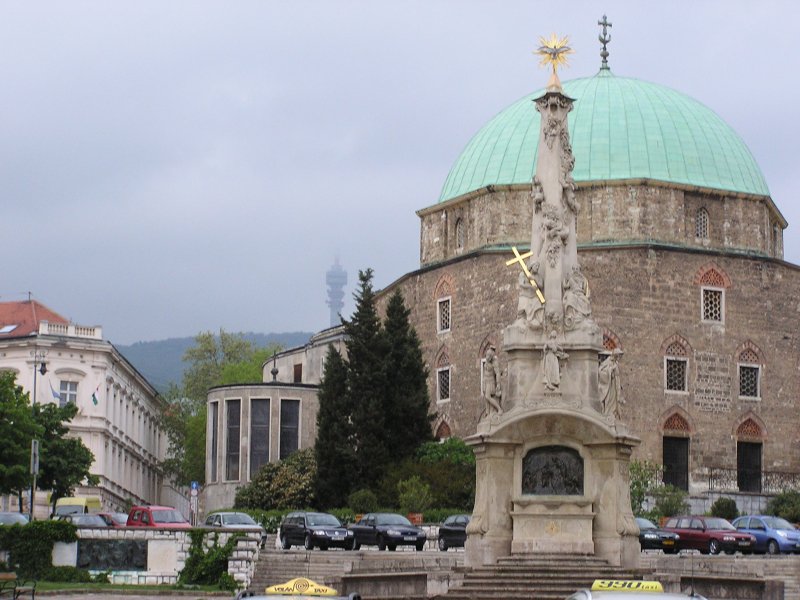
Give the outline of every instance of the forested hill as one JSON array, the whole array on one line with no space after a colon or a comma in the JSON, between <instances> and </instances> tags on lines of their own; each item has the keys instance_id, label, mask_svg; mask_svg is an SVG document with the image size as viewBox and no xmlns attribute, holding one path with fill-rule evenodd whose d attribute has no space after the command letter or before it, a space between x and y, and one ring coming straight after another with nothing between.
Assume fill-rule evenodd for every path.
<instances>
[{"instance_id":1,"label":"forested hill","mask_svg":"<svg viewBox=\"0 0 800 600\"><path fill-rule=\"evenodd\" d=\"M156 341L138 342L131 345L115 345L122 355L136 367L159 392L164 392L172 381L180 385L185 365L182 358L187 348L194 344L195 337L183 337ZM241 334L246 339L250 341L257 347L264 347L277 344L286 349L302 345L308 341L312 334L308 332L296 332L263 334L250 332Z\"/></svg>"}]
</instances>

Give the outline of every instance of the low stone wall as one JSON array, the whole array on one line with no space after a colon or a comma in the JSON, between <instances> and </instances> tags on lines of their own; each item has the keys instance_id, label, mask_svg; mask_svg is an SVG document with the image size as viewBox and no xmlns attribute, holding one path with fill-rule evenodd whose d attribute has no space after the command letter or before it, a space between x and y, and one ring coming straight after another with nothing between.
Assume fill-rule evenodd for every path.
<instances>
[{"instance_id":1,"label":"low stone wall","mask_svg":"<svg viewBox=\"0 0 800 600\"><path fill-rule=\"evenodd\" d=\"M52 554L52 565L57 566L73 566L87 569L95 573L109 571L112 584L174 584L185 564L191 544L190 530L135 528L83 528L77 530L79 541L71 543L56 542ZM204 537L205 548L213 547L215 537L220 545L225 544L233 533L241 533L245 536L239 540L228 562L228 573L245 588L252 580L255 564L259 554L260 530L245 530L234 532L227 530L207 530Z\"/></svg>"},{"instance_id":2,"label":"low stone wall","mask_svg":"<svg viewBox=\"0 0 800 600\"><path fill-rule=\"evenodd\" d=\"M800 600L800 556L794 555L769 556L765 555L743 556L703 555L693 552L683 552L678 555L665 555L655 552L646 552L642 554L641 566L656 579L662 582L669 591L686 591L693 586L696 592L711 598L729 598L775 600Z\"/></svg>"}]
</instances>

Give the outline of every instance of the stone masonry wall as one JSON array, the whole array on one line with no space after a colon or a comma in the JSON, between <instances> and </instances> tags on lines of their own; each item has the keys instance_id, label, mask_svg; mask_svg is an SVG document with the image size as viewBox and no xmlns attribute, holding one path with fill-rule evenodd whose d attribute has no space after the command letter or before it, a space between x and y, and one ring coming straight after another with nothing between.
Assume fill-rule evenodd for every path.
<instances>
[{"instance_id":1,"label":"stone masonry wall","mask_svg":"<svg viewBox=\"0 0 800 600\"><path fill-rule=\"evenodd\" d=\"M581 206L578 220L578 244L586 244L613 241L656 241L678 245L725 250L749 251L782 258L781 244L776 248L772 242L772 234L777 217L762 199L732 195L692 192L662 185L625 185L580 186L576 193ZM492 246L529 243L531 236L532 205L529 186L499 186L483 193L477 193L420 211L421 219L420 257L422 265L429 265L463 255L473 250ZM709 239L698 239L695 235L695 217L699 208L706 208L709 218ZM459 219L463 225L463 245L459 246L456 229Z\"/></svg>"},{"instance_id":2,"label":"stone masonry wall","mask_svg":"<svg viewBox=\"0 0 800 600\"><path fill-rule=\"evenodd\" d=\"M763 470L800 471L800 441L796 434L800 426L798 367L800 363L800 269L778 260L650 245L582 249L578 256L589 282L595 320L624 351L620 365L625 402L621 417L643 441L634 457L662 463L662 429L668 416L678 413L689 423L691 482L703 487L708 467L736 468L737 428L749 417L762 428ZM434 430L444 421L454 436L464 437L473 433L483 408L480 396L480 361L488 342L497 345L503 370L502 329L515 319L517 303L517 269L504 266L511 253L497 250L469 254L439 266L412 273L397 282L403 292L428 365L431 408L438 413ZM712 266L729 278L730 284L724 291L724 322L712 324L701 321L701 286L696 283L699 275ZM688 392L666 392L664 380L664 348L677 336L688 344ZM760 399L739 398L737 357L746 347L756 351L761 371ZM449 289L452 307L451 331L437 334L437 290ZM451 400L436 403L436 368L448 361L451 367ZM380 292L379 303L385 302L394 286Z\"/></svg>"}]
</instances>

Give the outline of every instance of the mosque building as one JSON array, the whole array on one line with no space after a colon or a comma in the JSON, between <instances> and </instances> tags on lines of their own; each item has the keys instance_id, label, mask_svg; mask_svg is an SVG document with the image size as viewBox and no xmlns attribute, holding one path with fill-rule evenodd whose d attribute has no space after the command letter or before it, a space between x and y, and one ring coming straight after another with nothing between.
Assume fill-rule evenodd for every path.
<instances>
[{"instance_id":1,"label":"mosque building","mask_svg":"<svg viewBox=\"0 0 800 600\"><path fill-rule=\"evenodd\" d=\"M663 464L663 480L697 495L710 491L761 495L800 484L799 394L800 270L783 259L783 232L788 224L772 198L762 172L741 137L712 110L687 95L655 83L616 74L610 69L604 44L600 69L594 76L563 81L564 93L576 101L568 119L573 154L579 261L588 280L593 320L601 327L605 352L621 351L622 419L642 441L632 458ZM420 268L398 278L377 295L382 309L395 288L402 291L427 362L435 435L440 438L472 436L485 407L481 395L481 365L489 346L497 347L502 377L505 373L502 330L518 317L519 267L512 250L527 251L530 245L535 167L541 120L532 100L544 92L538 89L505 108L476 133L453 163L437 202L417 211L420 221ZM325 347L337 330L333 328L301 348L284 351L265 367L265 382L277 367L278 380L317 384Z\"/></svg>"}]
</instances>

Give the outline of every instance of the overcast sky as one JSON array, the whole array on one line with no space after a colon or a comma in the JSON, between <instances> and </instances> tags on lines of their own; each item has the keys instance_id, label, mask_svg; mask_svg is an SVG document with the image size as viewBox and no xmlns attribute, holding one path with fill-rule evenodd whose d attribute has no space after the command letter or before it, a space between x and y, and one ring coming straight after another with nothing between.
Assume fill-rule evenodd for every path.
<instances>
[{"instance_id":1,"label":"overcast sky","mask_svg":"<svg viewBox=\"0 0 800 600\"><path fill-rule=\"evenodd\" d=\"M329 323L324 276L337 254L348 275L346 315L359 268L373 267L378 288L419 266L419 225L415 210L435 204L450 167L473 134L500 110L546 83L547 73L532 54L540 35L567 34L575 53L561 80L594 75L600 64L597 20L606 12L611 23L610 65L614 74L648 80L685 92L716 111L747 143L765 175L773 198L791 225L785 235L786 259L800 263L797 144L800 140L798 2L702 2L435 1L146 1L126 2L0 2L0 171L3 241L0 301L35 298L79 324L104 326L104 337L119 344L197 334L201 330L257 331L319 330Z\"/></svg>"}]
</instances>

